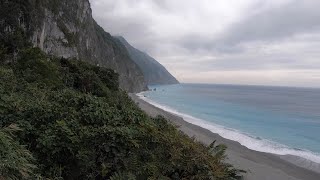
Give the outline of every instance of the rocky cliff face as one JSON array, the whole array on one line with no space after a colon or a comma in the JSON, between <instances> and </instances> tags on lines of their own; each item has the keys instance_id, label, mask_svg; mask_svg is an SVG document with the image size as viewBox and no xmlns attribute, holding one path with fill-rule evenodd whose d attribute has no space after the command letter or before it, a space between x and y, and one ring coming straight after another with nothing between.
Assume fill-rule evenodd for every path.
<instances>
[{"instance_id":1,"label":"rocky cliff face","mask_svg":"<svg viewBox=\"0 0 320 180\"><path fill-rule=\"evenodd\" d=\"M70 58L74 58L87 61L93 64L110 68L119 73L119 80L121 88L130 92L138 92L146 89L146 83L144 79L143 74L135 62L131 60L125 47L119 41L103 30L93 19L89 1L87 0L1 0L0 8L1 14L0 21L1 39L5 39L18 32L31 43L35 46L40 48L48 54L61 57Z\"/></svg>"},{"instance_id":2,"label":"rocky cliff face","mask_svg":"<svg viewBox=\"0 0 320 180\"><path fill-rule=\"evenodd\" d=\"M165 67L164 67L153 58L147 54L135 48L128 43L123 37L119 36L115 37L120 40L122 44L126 47L132 60L140 67L149 86L150 85L173 84L178 84L179 82L167 71Z\"/></svg>"}]
</instances>

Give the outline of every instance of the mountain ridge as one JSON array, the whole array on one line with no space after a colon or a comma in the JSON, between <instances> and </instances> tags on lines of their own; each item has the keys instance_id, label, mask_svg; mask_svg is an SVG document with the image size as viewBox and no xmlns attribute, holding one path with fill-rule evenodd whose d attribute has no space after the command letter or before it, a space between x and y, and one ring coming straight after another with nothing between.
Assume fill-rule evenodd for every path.
<instances>
[{"instance_id":1,"label":"mountain ridge","mask_svg":"<svg viewBox=\"0 0 320 180\"><path fill-rule=\"evenodd\" d=\"M139 92L147 90L147 85L162 84L174 84L179 83L162 65L149 55L135 48L131 45L122 37L113 37L100 26L93 18L90 3L88 0L79 1L75 0L30 0L26 1L18 0L1 2L0 13L0 41L3 46L10 47L7 54L12 54L13 58L7 58L8 62L12 60L17 53L26 45L40 48L44 52L49 55L66 58L86 61L94 65L109 68L119 74L119 80L120 88L128 92Z\"/></svg>"},{"instance_id":2,"label":"mountain ridge","mask_svg":"<svg viewBox=\"0 0 320 180\"><path fill-rule=\"evenodd\" d=\"M96 23L92 16L92 12L89 0L77 1L79 0L30 0L26 1L18 0L7 1L1 2L0 13L1 18L0 25L0 41L6 46L12 47L12 54L16 54L19 50L19 43L25 44L25 42L31 43L33 47L38 47L47 54L59 57L83 60L95 65L110 68L119 74L119 81L121 89L131 92L138 92L148 89L144 79L143 74L138 66L129 56L126 48ZM17 35L22 35L20 41L12 41Z\"/></svg>"},{"instance_id":3,"label":"mountain ridge","mask_svg":"<svg viewBox=\"0 0 320 180\"><path fill-rule=\"evenodd\" d=\"M116 38L125 46L132 60L139 66L143 73L146 81L148 85L155 85L174 84L178 84L179 82L174 76L170 74L167 69L156 60L152 57L146 53L134 47L130 44L128 42L124 37L120 36L113 36Z\"/></svg>"}]
</instances>

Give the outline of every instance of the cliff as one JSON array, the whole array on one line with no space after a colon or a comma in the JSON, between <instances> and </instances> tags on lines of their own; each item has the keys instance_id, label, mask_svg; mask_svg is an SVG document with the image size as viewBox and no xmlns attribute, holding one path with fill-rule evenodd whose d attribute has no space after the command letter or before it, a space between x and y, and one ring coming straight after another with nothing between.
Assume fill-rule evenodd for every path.
<instances>
[{"instance_id":1,"label":"cliff","mask_svg":"<svg viewBox=\"0 0 320 180\"><path fill-rule=\"evenodd\" d=\"M126 47L132 60L140 67L143 73L148 85L153 85L158 84L156 85L165 84L175 84L179 83L176 79L176 78L171 75L166 69L164 66L163 66L153 58L147 54L135 48L128 43L123 37L119 36L115 37L120 40L122 44Z\"/></svg>"},{"instance_id":2,"label":"cliff","mask_svg":"<svg viewBox=\"0 0 320 180\"><path fill-rule=\"evenodd\" d=\"M89 0L13 0L7 1L5 0L0 2L0 36L1 44L7 47L12 47L7 50L15 54L19 51L19 46L23 46L27 43L31 43L33 47L38 47L49 55L67 58L73 58L86 61L97 66L107 67L112 69L119 74L119 79L120 87L125 90L131 92L138 92L146 89L146 83L144 79L143 74L135 62L131 60L125 47L119 41L103 30L95 21L92 16Z\"/></svg>"},{"instance_id":3,"label":"cliff","mask_svg":"<svg viewBox=\"0 0 320 180\"><path fill-rule=\"evenodd\" d=\"M212 144L208 147L186 136L168 121L162 117L151 118L137 106L119 86L129 91L134 92L143 90L146 86L143 75L138 66L131 60L125 47L117 40L104 31L92 18L89 4L87 0L0 0L0 152L1 156L0 171L0 179L99 179L236 179L239 171L223 161L225 157L225 147Z\"/></svg>"}]
</instances>

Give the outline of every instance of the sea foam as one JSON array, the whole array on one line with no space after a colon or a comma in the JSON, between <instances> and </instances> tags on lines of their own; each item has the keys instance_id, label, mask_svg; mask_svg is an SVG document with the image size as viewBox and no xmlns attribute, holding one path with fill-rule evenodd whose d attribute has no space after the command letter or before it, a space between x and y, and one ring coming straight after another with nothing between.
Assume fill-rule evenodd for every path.
<instances>
[{"instance_id":1,"label":"sea foam","mask_svg":"<svg viewBox=\"0 0 320 180\"><path fill-rule=\"evenodd\" d=\"M234 129L230 128L200 119L184 113L179 112L172 108L158 103L146 97L143 92L137 94L138 97L147 102L157 107L173 114L177 115L181 117L186 121L190 123L201 127L209 130L214 133L218 134L224 138L238 142L242 145L252 150L280 155L288 155L297 156L320 164L320 154L312 152L308 150L291 148L285 145L260 137L256 137L244 132Z\"/></svg>"}]
</instances>

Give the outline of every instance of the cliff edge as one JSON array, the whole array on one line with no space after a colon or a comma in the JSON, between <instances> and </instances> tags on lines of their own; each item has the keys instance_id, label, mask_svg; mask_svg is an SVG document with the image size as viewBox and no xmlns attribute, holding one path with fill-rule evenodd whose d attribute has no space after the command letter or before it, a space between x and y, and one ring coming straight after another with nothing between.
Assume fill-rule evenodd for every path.
<instances>
[{"instance_id":1,"label":"cliff edge","mask_svg":"<svg viewBox=\"0 0 320 180\"><path fill-rule=\"evenodd\" d=\"M136 63L132 61L124 45L101 28L92 17L92 11L88 0L31 0L10 0L10 1L0 1L0 40L4 46L11 45L12 49L7 50L14 54L19 50L19 45L25 42L32 43L33 46L38 47L46 53L50 55L67 58L73 58L86 61L97 66L107 67L112 69L119 74L119 82L121 88L129 92L138 92L147 89L146 83L142 72ZM12 37L21 37L14 41Z\"/></svg>"}]
</instances>

